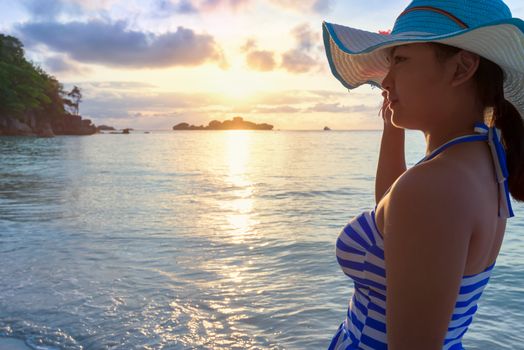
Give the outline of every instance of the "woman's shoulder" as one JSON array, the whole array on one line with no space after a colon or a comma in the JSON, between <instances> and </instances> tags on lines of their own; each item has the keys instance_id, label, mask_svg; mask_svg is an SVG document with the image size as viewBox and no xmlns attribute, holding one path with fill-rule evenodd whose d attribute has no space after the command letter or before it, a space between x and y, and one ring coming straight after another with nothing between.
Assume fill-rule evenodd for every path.
<instances>
[{"instance_id":1,"label":"woman's shoulder","mask_svg":"<svg viewBox=\"0 0 524 350\"><path fill-rule=\"evenodd\" d=\"M440 211L459 210L464 215L468 215L467 210L475 211L472 205L472 201L478 193L476 181L473 177L472 171L458 162L445 159L435 159L433 160L419 164L407 170L393 185L390 191L388 200L389 204L396 203L396 205L406 206L410 207L415 204L432 211Z\"/></svg>"},{"instance_id":2,"label":"woman's shoulder","mask_svg":"<svg viewBox=\"0 0 524 350\"><path fill-rule=\"evenodd\" d=\"M454 246L461 247L469 241L477 221L476 207L471 204L471 199L467 197L469 190L462 188L446 170L434 165L428 167L424 164L413 168L407 171L395 182L383 204L381 209L383 233L384 237L395 237L403 242L410 241L416 246L423 246L444 247L453 242Z\"/></svg>"}]
</instances>

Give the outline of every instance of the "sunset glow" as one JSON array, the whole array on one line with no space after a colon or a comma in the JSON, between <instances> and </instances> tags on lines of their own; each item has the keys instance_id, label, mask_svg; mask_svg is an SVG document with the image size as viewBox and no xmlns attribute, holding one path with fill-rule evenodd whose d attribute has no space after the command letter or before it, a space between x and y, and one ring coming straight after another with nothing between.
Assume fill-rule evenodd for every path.
<instances>
[{"instance_id":1,"label":"sunset glow","mask_svg":"<svg viewBox=\"0 0 524 350\"><path fill-rule=\"evenodd\" d=\"M70 89L74 85L79 86L84 96L79 113L97 125L106 124L119 128L130 127L137 129L166 130L181 122L207 125L208 121L230 119L238 115L253 122L272 124L277 129L321 129L327 125L334 129L380 129L382 125L377 113L381 103L380 91L365 85L349 93L331 74L323 47L321 25L323 20L352 26L376 32L391 30L396 15L405 5L405 1L356 1L313 0L295 1L260 0L185 0L93 0L89 1L71 0L30 0L18 2L0 1L0 32L20 38L25 47L26 57L42 67ZM516 0L507 3L515 10L513 15L522 17L524 10Z\"/></svg>"}]
</instances>

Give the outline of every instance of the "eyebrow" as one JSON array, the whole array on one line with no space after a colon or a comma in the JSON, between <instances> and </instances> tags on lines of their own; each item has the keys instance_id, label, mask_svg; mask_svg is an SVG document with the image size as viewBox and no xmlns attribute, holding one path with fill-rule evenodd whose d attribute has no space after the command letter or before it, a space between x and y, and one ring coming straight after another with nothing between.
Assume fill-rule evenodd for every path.
<instances>
[{"instance_id":1,"label":"eyebrow","mask_svg":"<svg viewBox=\"0 0 524 350\"><path fill-rule=\"evenodd\" d=\"M395 46L389 50L388 58L391 59L393 56L395 52L395 51L398 47L399 46Z\"/></svg>"}]
</instances>

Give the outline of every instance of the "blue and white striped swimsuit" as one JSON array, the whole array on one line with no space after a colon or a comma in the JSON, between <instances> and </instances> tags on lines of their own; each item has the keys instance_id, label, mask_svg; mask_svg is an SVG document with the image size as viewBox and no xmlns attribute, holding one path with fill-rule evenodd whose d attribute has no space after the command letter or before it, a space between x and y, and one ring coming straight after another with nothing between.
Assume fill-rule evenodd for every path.
<instances>
[{"instance_id":1,"label":"blue and white striped swimsuit","mask_svg":"<svg viewBox=\"0 0 524 350\"><path fill-rule=\"evenodd\" d=\"M384 256L384 243L382 234L378 230L375 219L376 205L373 210L366 211L352 219L340 233L336 243L336 255L343 272L354 281L354 294L350 300L346 318L340 325L329 346L329 350L342 349L346 350L355 349L387 349L386 322L386 276ZM449 350L463 350L462 339L472 321L477 308L477 303L490 277L495 262L478 274L463 276L459 292L442 349ZM451 145L462 142L479 141L488 141L492 154L501 193L499 205L499 215L506 218L514 216L509 197L506 162L504 150L500 141L500 130L494 127L489 128L483 123L476 123L474 131L480 135L466 135L448 141L416 164L431 159Z\"/></svg>"}]
</instances>

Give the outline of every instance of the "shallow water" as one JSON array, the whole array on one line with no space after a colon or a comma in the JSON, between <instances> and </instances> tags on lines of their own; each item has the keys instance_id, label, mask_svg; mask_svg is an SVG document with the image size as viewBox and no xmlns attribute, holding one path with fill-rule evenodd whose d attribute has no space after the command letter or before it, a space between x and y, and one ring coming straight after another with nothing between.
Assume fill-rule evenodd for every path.
<instances>
[{"instance_id":1,"label":"shallow water","mask_svg":"<svg viewBox=\"0 0 524 350\"><path fill-rule=\"evenodd\" d=\"M374 205L374 181L381 131L300 132L296 131L252 132L237 131L225 132L198 131L119 135L95 135L86 137L26 138L0 137L0 335L22 339L32 348L49 349L325 349L346 313L346 305L353 291L350 281L341 273L335 258L335 240L340 230L351 217ZM524 274L522 252L524 248L524 205L513 202L516 217L509 219L503 248L464 343L467 349L517 349L524 341ZM408 167L423 157L424 142L420 134L407 132Z\"/></svg>"}]
</instances>

